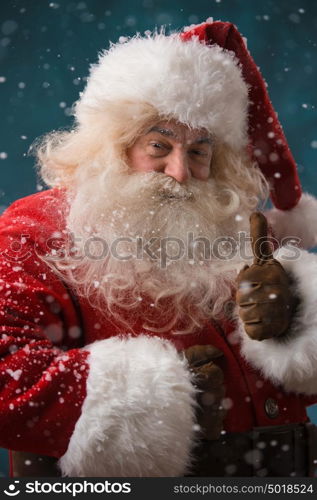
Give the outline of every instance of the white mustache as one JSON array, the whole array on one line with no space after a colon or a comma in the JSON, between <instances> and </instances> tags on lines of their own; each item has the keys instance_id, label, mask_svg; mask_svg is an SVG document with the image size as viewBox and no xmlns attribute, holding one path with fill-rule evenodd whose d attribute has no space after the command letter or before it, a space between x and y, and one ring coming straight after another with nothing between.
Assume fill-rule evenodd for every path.
<instances>
[{"instance_id":1,"label":"white mustache","mask_svg":"<svg viewBox=\"0 0 317 500\"><path fill-rule=\"evenodd\" d=\"M158 177L153 181L153 186L156 192L160 199L167 200L194 200L194 193L186 186L179 184L176 180L171 177L162 178Z\"/></svg>"}]
</instances>

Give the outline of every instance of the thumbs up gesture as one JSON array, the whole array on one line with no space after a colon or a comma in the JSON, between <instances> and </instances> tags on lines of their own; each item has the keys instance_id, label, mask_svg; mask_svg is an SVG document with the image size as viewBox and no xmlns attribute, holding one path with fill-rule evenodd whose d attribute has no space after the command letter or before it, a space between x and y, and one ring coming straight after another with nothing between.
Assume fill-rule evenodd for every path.
<instances>
[{"instance_id":1,"label":"thumbs up gesture","mask_svg":"<svg viewBox=\"0 0 317 500\"><path fill-rule=\"evenodd\" d=\"M258 341L279 336L285 333L289 326L297 304L297 300L292 290L290 278L280 263L274 259L268 238L267 220L263 214L256 212L250 216L250 233L254 258L253 264L244 268L237 277L237 287L236 300L239 307L239 314L244 324L245 330L249 337Z\"/></svg>"}]
</instances>

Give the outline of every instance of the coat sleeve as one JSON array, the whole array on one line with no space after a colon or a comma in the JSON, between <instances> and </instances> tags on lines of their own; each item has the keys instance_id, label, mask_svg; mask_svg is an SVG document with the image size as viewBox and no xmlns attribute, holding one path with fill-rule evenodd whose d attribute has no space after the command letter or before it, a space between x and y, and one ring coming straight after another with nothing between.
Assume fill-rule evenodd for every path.
<instances>
[{"instance_id":1,"label":"coat sleeve","mask_svg":"<svg viewBox=\"0 0 317 500\"><path fill-rule=\"evenodd\" d=\"M280 384L288 391L316 397L311 399L311 403L316 402L317 388L317 255L291 246L285 246L276 251L274 256L282 265L292 278L294 283L294 292L300 301L289 329L282 337L267 339L260 342L249 338L244 329L243 324L239 320L242 345L242 352L247 360L255 367L261 370L264 375L275 383Z\"/></svg>"},{"instance_id":2,"label":"coat sleeve","mask_svg":"<svg viewBox=\"0 0 317 500\"><path fill-rule=\"evenodd\" d=\"M75 476L182 476L189 466L194 430L194 389L187 366L170 343L158 338L141 336L134 338L126 336L104 339L85 345L75 307L66 287L37 255L30 222L25 218L17 217L13 220L9 213L2 217L0 225L0 274L0 447L58 457L62 475Z\"/></svg>"}]
</instances>

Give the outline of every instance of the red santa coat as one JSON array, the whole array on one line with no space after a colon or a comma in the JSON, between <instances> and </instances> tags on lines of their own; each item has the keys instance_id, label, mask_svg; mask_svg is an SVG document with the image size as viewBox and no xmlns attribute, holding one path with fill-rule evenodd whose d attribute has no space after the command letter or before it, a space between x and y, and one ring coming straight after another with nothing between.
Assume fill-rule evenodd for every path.
<instances>
[{"instance_id":1,"label":"red santa coat","mask_svg":"<svg viewBox=\"0 0 317 500\"><path fill-rule=\"evenodd\" d=\"M51 246L54 238L65 238L64 192L55 188L17 201L5 211L0 220L1 279L0 284L1 325L0 348L0 446L8 449L33 452L60 458L62 474L78 476L152 476L181 475L185 473L195 435L194 392L186 364L176 353L194 344L212 344L222 350L224 357L218 361L225 375L227 415L224 428L228 432L244 432L259 426L273 426L307 421L305 407L317 401L315 378L308 381L308 390L300 390L286 379L287 393L283 387L283 376L273 370L270 381L260 362L254 364L250 358L241 327L227 322L211 322L197 334L174 336L170 334L161 335L165 340L144 330L139 318L138 336L131 335L102 315L86 300L78 299L38 256ZM272 399L278 404L278 412L273 416L267 413L266 401ZM252 349L261 347L259 342L253 341Z\"/></svg>"}]
</instances>

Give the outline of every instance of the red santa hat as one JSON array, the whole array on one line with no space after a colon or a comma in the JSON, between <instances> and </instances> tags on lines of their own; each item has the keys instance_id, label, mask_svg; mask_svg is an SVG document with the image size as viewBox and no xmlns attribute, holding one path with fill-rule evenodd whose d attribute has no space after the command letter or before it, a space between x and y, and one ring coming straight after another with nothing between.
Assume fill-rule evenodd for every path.
<instances>
[{"instance_id":1,"label":"red santa hat","mask_svg":"<svg viewBox=\"0 0 317 500\"><path fill-rule=\"evenodd\" d=\"M248 134L253 154L271 187L271 197L275 207L284 210L293 208L298 202L301 196L301 189L295 162L290 150L281 126L268 95L266 85L260 72L247 48L246 41L240 34L234 24L222 22L214 22L210 23L204 23L185 32L180 37L186 42L196 37L202 42L212 47L216 45L233 52L239 61L244 81L249 85Z\"/></svg>"},{"instance_id":2,"label":"red santa hat","mask_svg":"<svg viewBox=\"0 0 317 500\"><path fill-rule=\"evenodd\" d=\"M137 110L137 104L142 102L153 106L161 116L174 118L194 128L202 126L235 150L250 146L254 156L271 187L271 198L276 208L283 210L289 210L296 206L301 196L301 190L294 159L290 151L281 126L269 98L265 83L258 68L247 49L245 41L233 24L221 22L207 22L176 35L166 36L160 33L143 37L137 36L122 43L112 45L110 49L100 55L98 64L92 66L87 86L76 106L76 118L80 125L91 124L114 109L114 103L121 103L120 112L123 120L132 122Z\"/></svg>"}]
</instances>

